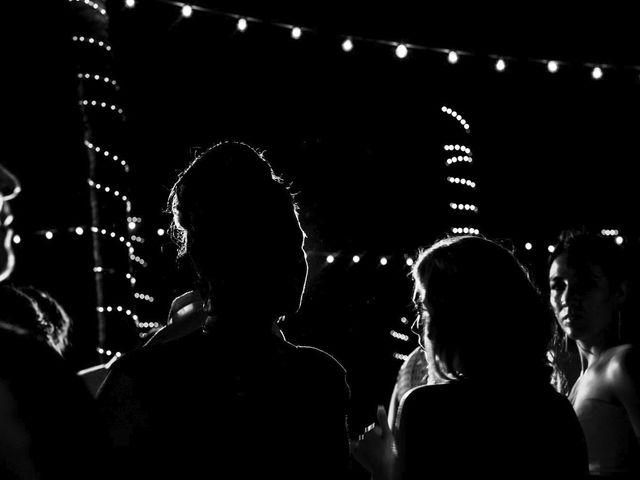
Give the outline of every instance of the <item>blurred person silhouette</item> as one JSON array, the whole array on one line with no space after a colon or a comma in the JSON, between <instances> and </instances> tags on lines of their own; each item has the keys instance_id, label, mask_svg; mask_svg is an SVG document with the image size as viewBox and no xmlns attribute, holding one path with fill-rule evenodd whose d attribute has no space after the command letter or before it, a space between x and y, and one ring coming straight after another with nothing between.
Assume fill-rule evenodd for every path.
<instances>
[{"instance_id":1,"label":"blurred person silhouette","mask_svg":"<svg viewBox=\"0 0 640 480\"><path fill-rule=\"evenodd\" d=\"M92 399L64 360L48 345L44 318L32 299L17 289L2 285L0 291L0 478L19 479L60 479L109 478L110 445ZM0 165L0 234L2 241L0 248L0 279L7 280L14 267L12 216L8 201L14 198L20 190L19 181L5 168Z\"/></svg>"},{"instance_id":2,"label":"blurred person silhouette","mask_svg":"<svg viewBox=\"0 0 640 480\"><path fill-rule=\"evenodd\" d=\"M114 364L98 396L110 424L112 437L119 449L119 460L122 474L177 475L183 478L223 475L233 478L345 478L348 469L349 456L346 420L349 393L344 369L333 357L318 349L293 345L273 332L278 319L297 312L304 292L307 272L304 238L293 197L261 154L244 143L222 142L203 152L180 174L169 195L168 206L173 215L172 231L180 252L190 260L197 275L196 281L206 319L196 315L194 332L130 352ZM169 451L169 455L157 456L158 451ZM178 313L183 302L174 302ZM195 297L185 297L187 306Z\"/></svg>"},{"instance_id":3,"label":"blurred person silhouette","mask_svg":"<svg viewBox=\"0 0 640 480\"><path fill-rule=\"evenodd\" d=\"M562 232L549 258L550 301L557 320L552 352L556 369L557 388L568 396L576 412L587 441L590 474L600 477L640 478L640 362L636 338L628 336L625 323L638 320L627 315L624 308L628 295L628 265L624 250L611 239L579 230L567 230Z\"/></svg>"},{"instance_id":4,"label":"blurred person silhouette","mask_svg":"<svg viewBox=\"0 0 640 480\"><path fill-rule=\"evenodd\" d=\"M415 287L415 300L420 312L420 328L429 366L428 384L414 388L403 397L399 409L396 432L391 431L384 408L379 406L377 421L352 446L353 455L372 473L374 479L455 478L584 478L587 470L586 450L583 435L570 403L550 385L551 370L546 355L552 332L553 318L545 301L530 280L528 274L512 253L497 243L479 236L463 236L442 239L420 253L412 269Z\"/></svg>"}]
</instances>

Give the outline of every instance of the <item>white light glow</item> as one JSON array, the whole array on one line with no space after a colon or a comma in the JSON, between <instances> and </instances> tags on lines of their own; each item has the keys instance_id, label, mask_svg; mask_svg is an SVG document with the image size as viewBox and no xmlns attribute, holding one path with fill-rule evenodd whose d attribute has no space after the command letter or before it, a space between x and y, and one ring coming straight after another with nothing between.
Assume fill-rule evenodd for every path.
<instances>
[{"instance_id":1,"label":"white light glow","mask_svg":"<svg viewBox=\"0 0 640 480\"><path fill-rule=\"evenodd\" d=\"M353 48L353 43L351 39L348 38L344 40L342 44L342 48L344 52L350 52Z\"/></svg>"},{"instance_id":2,"label":"white light glow","mask_svg":"<svg viewBox=\"0 0 640 480\"><path fill-rule=\"evenodd\" d=\"M396 47L395 52L396 56L401 59L405 58L408 54L408 50L406 46L404 44L400 44Z\"/></svg>"}]
</instances>

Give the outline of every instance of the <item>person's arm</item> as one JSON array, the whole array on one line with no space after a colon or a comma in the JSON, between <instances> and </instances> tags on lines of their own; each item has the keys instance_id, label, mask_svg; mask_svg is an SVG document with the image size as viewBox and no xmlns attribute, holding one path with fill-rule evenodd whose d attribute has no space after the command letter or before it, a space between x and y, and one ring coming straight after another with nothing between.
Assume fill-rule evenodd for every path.
<instances>
[{"instance_id":1,"label":"person's arm","mask_svg":"<svg viewBox=\"0 0 640 480\"><path fill-rule=\"evenodd\" d=\"M637 347L629 346L614 356L607 369L607 378L616 397L624 407L627 413L639 445L640 445L640 354Z\"/></svg>"},{"instance_id":2,"label":"person's arm","mask_svg":"<svg viewBox=\"0 0 640 480\"><path fill-rule=\"evenodd\" d=\"M372 424L360 437L357 441L351 441L351 450L354 457L365 469L371 473L372 480L395 480L398 478L397 459L396 449L394 436L389 426L387 413L384 407L380 405L377 410L377 419L376 424Z\"/></svg>"}]
</instances>

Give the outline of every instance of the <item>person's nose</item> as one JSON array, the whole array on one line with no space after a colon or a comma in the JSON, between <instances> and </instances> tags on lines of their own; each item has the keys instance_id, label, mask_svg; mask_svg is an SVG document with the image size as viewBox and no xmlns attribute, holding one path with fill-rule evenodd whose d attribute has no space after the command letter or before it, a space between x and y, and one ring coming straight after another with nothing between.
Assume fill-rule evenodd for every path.
<instances>
[{"instance_id":1,"label":"person's nose","mask_svg":"<svg viewBox=\"0 0 640 480\"><path fill-rule=\"evenodd\" d=\"M562 295L561 300L563 306L567 306L569 307L577 305L579 301L579 296L575 286L568 284L564 290Z\"/></svg>"}]
</instances>

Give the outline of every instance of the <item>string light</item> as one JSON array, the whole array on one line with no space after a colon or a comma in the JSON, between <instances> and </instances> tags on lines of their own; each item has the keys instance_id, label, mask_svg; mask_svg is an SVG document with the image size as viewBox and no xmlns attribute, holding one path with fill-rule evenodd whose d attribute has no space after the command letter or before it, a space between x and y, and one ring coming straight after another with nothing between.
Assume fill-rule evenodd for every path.
<instances>
[{"instance_id":1,"label":"string light","mask_svg":"<svg viewBox=\"0 0 640 480\"><path fill-rule=\"evenodd\" d=\"M402 341L407 342L409 341L409 336L405 334L398 332L394 330L391 330L390 333L391 336L397 339Z\"/></svg>"},{"instance_id":2,"label":"string light","mask_svg":"<svg viewBox=\"0 0 640 480\"><path fill-rule=\"evenodd\" d=\"M454 177L449 176L448 178L447 176L447 181L454 184L459 184L467 186L471 188L475 188L476 187L476 183L470 180L464 178Z\"/></svg>"},{"instance_id":3,"label":"string light","mask_svg":"<svg viewBox=\"0 0 640 480\"><path fill-rule=\"evenodd\" d=\"M454 145L450 144L451 145L444 145L444 150L447 151L454 151L452 150L461 151L469 155L471 155L471 150L467 147L462 145L458 145L458 144Z\"/></svg>"},{"instance_id":4,"label":"string light","mask_svg":"<svg viewBox=\"0 0 640 480\"><path fill-rule=\"evenodd\" d=\"M619 231L616 229L602 229L601 231L601 235L606 236L615 236L619 234Z\"/></svg>"},{"instance_id":5,"label":"string light","mask_svg":"<svg viewBox=\"0 0 640 480\"><path fill-rule=\"evenodd\" d=\"M135 0L126 0L125 2L125 6L128 8L134 8L135 6Z\"/></svg>"},{"instance_id":6,"label":"string light","mask_svg":"<svg viewBox=\"0 0 640 480\"><path fill-rule=\"evenodd\" d=\"M136 292L135 294L134 292L134 297L138 299L147 301L152 303L155 299L151 296L149 295Z\"/></svg>"},{"instance_id":7,"label":"string light","mask_svg":"<svg viewBox=\"0 0 640 480\"><path fill-rule=\"evenodd\" d=\"M415 261L411 258L409 256L406 260L406 265L410 267L413 266L414 262Z\"/></svg>"},{"instance_id":8,"label":"string light","mask_svg":"<svg viewBox=\"0 0 640 480\"><path fill-rule=\"evenodd\" d=\"M184 18L188 18L192 16L193 12L193 7L190 5L183 5L181 11L181 13Z\"/></svg>"},{"instance_id":9,"label":"string light","mask_svg":"<svg viewBox=\"0 0 640 480\"><path fill-rule=\"evenodd\" d=\"M380 263L383 267L384 266L388 264L388 259L384 256L380 258Z\"/></svg>"},{"instance_id":10,"label":"string light","mask_svg":"<svg viewBox=\"0 0 640 480\"><path fill-rule=\"evenodd\" d=\"M160 236L166 235L165 234L165 230L163 228L159 228L157 231L157 235Z\"/></svg>"},{"instance_id":11,"label":"string light","mask_svg":"<svg viewBox=\"0 0 640 480\"><path fill-rule=\"evenodd\" d=\"M111 188L111 187L97 183L90 179L88 179L88 184L97 190L102 190L106 193L110 193L110 194L124 202L128 203L128 197L125 195L121 195L119 191Z\"/></svg>"},{"instance_id":12,"label":"string light","mask_svg":"<svg viewBox=\"0 0 640 480\"><path fill-rule=\"evenodd\" d=\"M246 31L248 24L246 18L240 18L239 20L238 18L237 27L238 31L242 32Z\"/></svg>"},{"instance_id":13,"label":"string light","mask_svg":"<svg viewBox=\"0 0 640 480\"><path fill-rule=\"evenodd\" d=\"M13 240L14 244L20 244L21 242L21 237L17 234L16 233L13 237Z\"/></svg>"},{"instance_id":14,"label":"string light","mask_svg":"<svg viewBox=\"0 0 640 480\"><path fill-rule=\"evenodd\" d=\"M326 258L326 262L331 264L332 263L335 261L335 257L332 255L328 255Z\"/></svg>"},{"instance_id":15,"label":"string light","mask_svg":"<svg viewBox=\"0 0 640 480\"><path fill-rule=\"evenodd\" d=\"M100 13L102 15L106 15L107 13L105 9L100 7L97 3L90 0L67 0L71 3L82 3L89 6Z\"/></svg>"},{"instance_id":16,"label":"string light","mask_svg":"<svg viewBox=\"0 0 640 480\"><path fill-rule=\"evenodd\" d=\"M359 257L361 256L356 255L355 254L352 258L353 263L359 263L361 258Z\"/></svg>"},{"instance_id":17,"label":"string light","mask_svg":"<svg viewBox=\"0 0 640 480\"><path fill-rule=\"evenodd\" d=\"M458 62L461 55L488 58L494 65L497 71L505 71L507 64L504 56L499 54L493 53L481 54L474 52L439 48L416 44L404 44L406 48L436 52L446 54L449 63L454 64ZM318 29L295 27L290 25L282 24L252 17L250 22L266 24L280 28L290 29L292 38L299 39L303 30L312 32L319 33ZM556 73L559 61L528 57L523 60L529 63L546 64L547 68L551 73ZM220 16L234 19L245 18L243 15L232 12L225 12L218 10L210 9L200 6L196 6L198 10L206 12L212 15ZM363 37L349 35L350 38L357 38L358 42L375 44L380 45L398 45L398 41ZM177 1L167 0L159 0L165 3L170 3L181 9L183 16L190 16L195 8ZM621 68L627 70L639 70L640 66L636 65L620 65ZM341 39L347 37L344 33L335 36ZM583 66L590 66L586 63L582 63Z\"/></svg>"},{"instance_id":18,"label":"string light","mask_svg":"<svg viewBox=\"0 0 640 480\"><path fill-rule=\"evenodd\" d=\"M352 40L349 38L348 38L344 40L341 45L344 52L348 52L352 51L354 45L353 44Z\"/></svg>"},{"instance_id":19,"label":"string light","mask_svg":"<svg viewBox=\"0 0 640 480\"><path fill-rule=\"evenodd\" d=\"M549 253L553 253L555 249L555 247L553 245L549 245L547 249Z\"/></svg>"},{"instance_id":20,"label":"string light","mask_svg":"<svg viewBox=\"0 0 640 480\"><path fill-rule=\"evenodd\" d=\"M73 36L71 41L82 43L86 43L91 45L95 45L105 49L106 51L111 52L111 47L105 42L100 40L96 40L96 39L92 37L78 36Z\"/></svg>"},{"instance_id":21,"label":"string light","mask_svg":"<svg viewBox=\"0 0 640 480\"><path fill-rule=\"evenodd\" d=\"M530 242L526 242L524 246L527 251L533 250L532 249L532 244Z\"/></svg>"},{"instance_id":22,"label":"string light","mask_svg":"<svg viewBox=\"0 0 640 480\"><path fill-rule=\"evenodd\" d=\"M123 109L116 106L112 104L108 104L105 102L100 102L96 100L81 100L79 105L86 106L99 107L108 110L116 112L121 115L123 115Z\"/></svg>"},{"instance_id":23,"label":"string light","mask_svg":"<svg viewBox=\"0 0 640 480\"><path fill-rule=\"evenodd\" d=\"M465 155L466 156L461 156L451 157L446 159L446 165L451 165L457 163L463 162L472 163L472 157Z\"/></svg>"},{"instance_id":24,"label":"string light","mask_svg":"<svg viewBox=\"0 0 640 480\"><path fill-rule=\"evenodd\" d=\"M593 79L598 80L602 78L603 74L603 72L601 68L597 66L593 68L591 75Z\"/></svg>"},{"instance_id":25,"label":"string light","mask_svg":"<svg viewBox=\"0 0 640 480\"><path fill-rule=\"evenodd\" d=\"M622 245L624 242L624 238L621 236L616 236L615 241L617 245Z\"/></svg>"},{"instance_id":26,"label":"string light","mask_svg":"<svg viewBox=\"0 0 640 480\"><path fill-rule=\"evenodd\" d=\"M405 361L408 359L408 355L402 354L395 352L394 351L393 356L396 359L404 362Z\"/></svg>"},{"instance_id":27,"label":"string light","mask_svg":"<svg viewBox=\"0 0 640 480\"><path fill-rule=\"evenodd\" d=\"M480 233L478 229L471 227L454 227L450 230L455 234L464 234L479 235Z\"/></svg>"},{"instance_id":28,"label":"string light","mask_svg":"<svg viewBox=\"0 0 640 480\"><path fill-rule=\"evenodd\" d=\"M408 53L408 49L406 45L404 44L398 44L395 50L395 53L398 58L403 59L407 57Z\"/></svg>"},{"instance_id":29,"label":"string light","mask_svg":"<svg viewBox=\"0 0 640 480\"><path fill-rule=\"evenodd\" d=\"M90 142L85 140L84 143L86 147L98 153L102 153L102 155L113 160L113 161L117 163L124 168L124 171L128 173L130 169L126 161L122 159L117 155L112 155L109 151L97 146Z\"/></svg>"},{"instance_id":30,"label":"string light","mask_svg":"<svg viewBox=\"0 0 640 480\"><path fill-rule=\"evenodd\" d=\"M114 87L116 90L120 90L120 85L113 79L108 77L104 77L100 75L88 73L78 73L78 78L82 80L82 79L87 80L93 80L97 82L103 82Z\"/></svg>"},{"instance_id":31,"label":"string light","mask_svg":"<svg viewBox=\"0 0 640 480\"><path fill-rule=\"evenodd\" d=\"M456 111L446 106L442 106L441 111L446 114L451 116L459 122L468 133L470 133L470 127L467 121Z\"/></svg>"}]
</instances>

